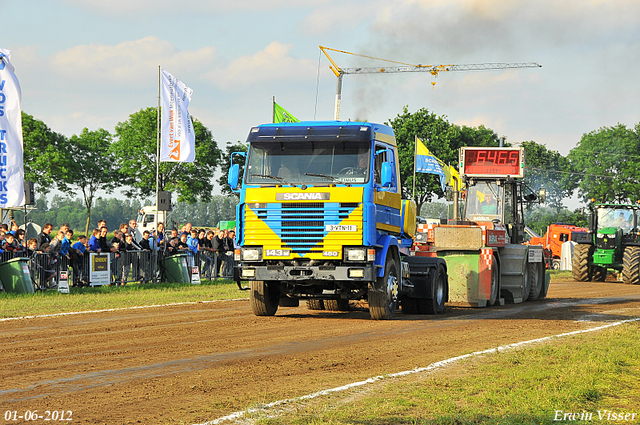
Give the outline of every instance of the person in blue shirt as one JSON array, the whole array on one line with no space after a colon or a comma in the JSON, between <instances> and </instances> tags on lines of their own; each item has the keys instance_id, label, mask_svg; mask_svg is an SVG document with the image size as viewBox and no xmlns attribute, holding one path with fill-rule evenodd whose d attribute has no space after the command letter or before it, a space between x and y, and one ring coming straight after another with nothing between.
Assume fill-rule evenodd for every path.
<instances>
[{"instance_id":1,"label":"person in blue shirt","mask_svg":"<svg viewBox=\"0 0 640 425\"><path fill-rule=\"evenodd\" d=\"M69 257L70 253L71 245L71 240L73 236L73 231L69 229L70 230L67 230L61 242L60 254Z\"/></svg>"},{"instance_id":2,"label":"person in blue shirt","mask_svg":"<svg viewBox=\"0 0 640 425\"><path fill-rule=\"evenodd\" d=\"M77 242L72 246L70 250L72 261L71 265L74 271L73 278L74 286L82 286L86 284L87 271L85 265L88 264L84 259L86 250L87 240L86 235L81 235L77 238Z\"/></svg>"},{"instance_id":3,"label":"person in blue shirt","mask_svg":"<svg viewBox=\"0 0 640 425\"><path fill-rule=\"evenodd\" d=\"M189 266L192 267L195 265L194 259L198 251L199 243L197 236L197 230L192 229L187 239L187 244L189 248L188 253L187 251Z\"/></svg>"},{"instance_id":4,"label":"person in blue shirt","mask_svg":"<svg viewBox=\"0 0 640 425\"><path fill-rule=\"evenodd\" d=\"M89 251L94 252L101 252L101 250L99 242L100 230L96 228L92 231L92 235L89 240L88 243L88 247Z\"/></svg>"}]
</instances>

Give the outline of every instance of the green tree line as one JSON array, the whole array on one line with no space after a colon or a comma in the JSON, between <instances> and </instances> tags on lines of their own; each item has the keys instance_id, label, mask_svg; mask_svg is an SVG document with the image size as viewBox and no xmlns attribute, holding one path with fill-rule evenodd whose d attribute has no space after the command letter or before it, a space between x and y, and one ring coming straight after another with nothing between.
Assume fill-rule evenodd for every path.
<instances>
[{"instance_id":1,"label":"green tree line","mask_svg":"<svg viewBox=\"0 0 640 425\"><path fill-rule=\"evenodd\" d=\"M106 214L105 203L122 202L119 206L126 219L133 218L141 204L137 200L154 198L156 184L157 108L150 107L131 114L128 120L118 123L112 133L104 129L90 130L85 128L82 133L68 138L53 131L43 122L23 112L23 123L25 179L35 181L38 193L45 195L55 188L70 196L70 200L55 199L42 211L38 210L31 212L34 222L74 222L82 216L85 224L75 227L89 229L96 220ZM534 192L543 187L548 191L546 206L529 208L527 213L535 223L583 220L578 212L568 212L563 201L576 193L584 203L593 198L599 202L636 202L640 197L640 167L637 160L640 154L640 123L631 128L619 124L586 132L566 157L534 141L510 141L506 145L524 146L526 163L525 182ZM191 221L203 225L214 225L221 220L233 220L232 210L238 198L227 187L226 179L232 153L247 150L247 146L239 141L220 149L210 130L193 118L196 140L196 161L192 163L161 163L159 169L159 185L161 190L171 190L178 205L174 214L178 221ZM424 108L412 113L405 106L402 112L386 123L394 129L398 145L403 195L411 198L415 186L415 201L419 208L444 197L437 176L417 173L413 178L415 136L419 137L431 152L443 162L457 167L459 148L465 146L498 146L498 136L495 131L482 125L477 127L459 126ZM132 201L96 198L98 189L109 193L118 188ZM225 196L219 199L212 196L214 182ZM222 170L222 175L216 183L212 177L217 168ZM244 158L236 155L233 162L244 165ZM85 209L82 215L77 210L80 205ZM115 222L122 221L114 215Z\"/></svg>"}]
</instances>

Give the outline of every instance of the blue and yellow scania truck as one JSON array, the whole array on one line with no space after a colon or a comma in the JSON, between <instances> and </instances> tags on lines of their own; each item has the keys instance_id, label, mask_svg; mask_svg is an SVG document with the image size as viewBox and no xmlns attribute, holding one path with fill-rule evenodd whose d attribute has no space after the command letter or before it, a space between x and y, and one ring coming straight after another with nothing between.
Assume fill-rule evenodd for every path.
<instances>
[{"instance_id":1,"label":"blue and yellow scania truck","mask_svg":"<svg viewBox=\"0 0 640 425\"><path fill-rule=\"evenodd\" d=\"M441 313L448 296L448 279L445 261L439 258L411 257L409 253L416 227L416 207L412 200L403 200L397 147L393 130L389 126L364 122L314 121L310 122L265 124L252 128L248 136L248 152L234 152L228 180L232 189L240 194L236 220L238 247L235 252L237 281L250 281L250 298L253 311L258 316L274 316L279 306L296 306L302 298L310 309L347 310L350 300L367 300L371 317L375 319L390 319L400 304L404 313ZM234 154L246 156L241 186L239 164L233 164Z\"/></svg>"}]
</instances>

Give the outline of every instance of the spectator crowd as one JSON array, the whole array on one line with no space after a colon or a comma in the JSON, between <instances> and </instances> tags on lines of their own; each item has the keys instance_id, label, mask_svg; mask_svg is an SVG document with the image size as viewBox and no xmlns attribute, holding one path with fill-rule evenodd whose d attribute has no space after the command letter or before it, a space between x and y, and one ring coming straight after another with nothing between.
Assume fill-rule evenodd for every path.
<instances>
[{"instance_id":1,"label":"spectator crowd","mask_svg":"<svg viewBox=\"0 0 640 425\"><path fill-rule=\"evenodd\" d=\"M235 241L235 231L215 229L209 230L192 228L191 222L183 225L180 230L174 228L167 232L163 223L158 223L158 230L140 232L137 228L137 222L133 220L121 224L110 239L106 221L100 219L89 237L83 234L75 236L67 223L63 224L57 232L53 232L53 224L45 223L40 233L34 238L25 241L25 233L13 220L10 225L0 224L0 253L3 261L19 256L29 258L32 264L37 270L38 277L36 285L42 289L52 287L61 265L73 269L71 283L76 286L89 285L89 253L110 253L113 285L123 285L127 282L145 283L164 279L157 271L156 257L160 260L178 254L185 254L189 268L189 274L196 266L201 276L208 278L232 278L233 274Z\"/></svg>"}]
</instances>

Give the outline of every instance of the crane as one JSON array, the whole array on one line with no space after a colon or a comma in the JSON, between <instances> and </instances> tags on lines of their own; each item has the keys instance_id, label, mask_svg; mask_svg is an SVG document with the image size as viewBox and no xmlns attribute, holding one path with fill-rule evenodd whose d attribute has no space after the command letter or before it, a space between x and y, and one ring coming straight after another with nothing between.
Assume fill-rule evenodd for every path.
<instances>
[{"instance_id":1,"label":"crane","mask_svg":"<svg viewBox=\"0 0 640 425\"><path fill-rule=\"evenodd\" d=\"M440 72L453 71L472 71L493 70L523 68L538 68L543 66L535 62L511 63L488 63L474 64L452 65L417 65L369 56L326 47L320 45L319 47L324 54L331 63L330 68L338 78L335 105L335 120L339 120L343 76L347 74L364 74L387 73L418 72L428 72L436 77ZM398 66L382 67L372 67L340 68L327 52L328 50L341 53L398 64Z\"/></svg>"}]
</instances>

